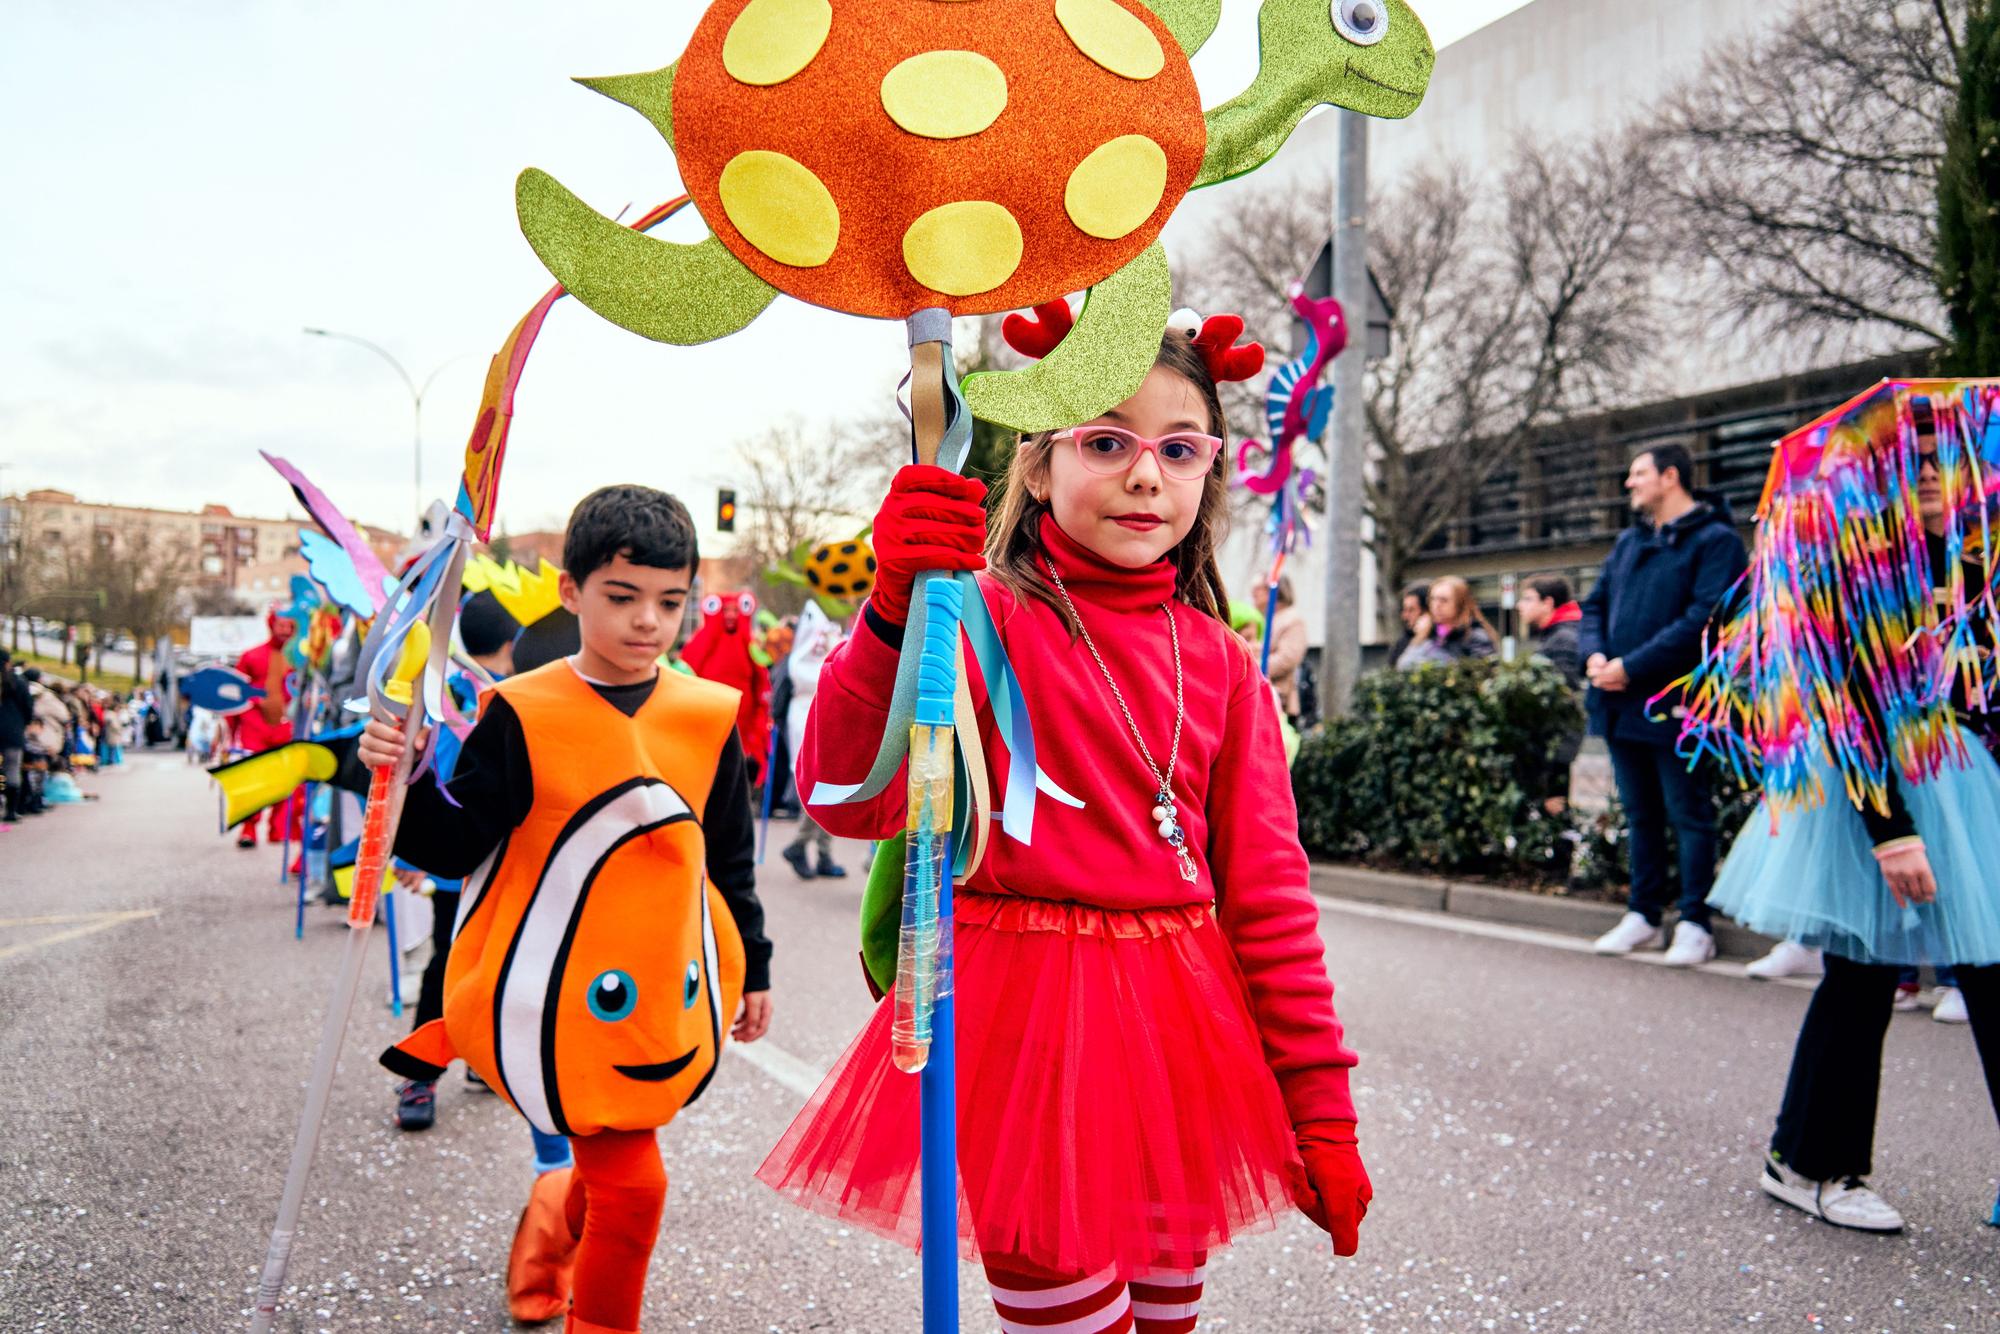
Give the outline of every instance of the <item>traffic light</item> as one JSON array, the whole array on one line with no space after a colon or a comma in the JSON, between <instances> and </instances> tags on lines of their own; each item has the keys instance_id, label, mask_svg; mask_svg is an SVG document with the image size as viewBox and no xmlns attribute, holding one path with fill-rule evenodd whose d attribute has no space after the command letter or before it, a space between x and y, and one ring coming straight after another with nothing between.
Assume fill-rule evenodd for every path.
<instances>
[{"instance_id":1,"label":"traffic light","mask_svg":"<svg viewBox=\"0 0 2000 1334\"><path fill-rule=\"evenodd\" d=\"M731 489L718 489L716 529L722 533L730 533L734 531L737 510L735 490Z\"/></svg>"}]
</instances>

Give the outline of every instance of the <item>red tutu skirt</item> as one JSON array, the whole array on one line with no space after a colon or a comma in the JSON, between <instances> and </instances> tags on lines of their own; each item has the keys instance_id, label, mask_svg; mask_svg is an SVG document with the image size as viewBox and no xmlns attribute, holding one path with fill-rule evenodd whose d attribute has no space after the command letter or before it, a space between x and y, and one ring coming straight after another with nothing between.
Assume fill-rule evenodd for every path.
<instances>
[{"instance_id":1,"label":"red tutu skirt","mask_svg":"<svg viewBox=\"0 0 2000 1334\"><path fill-rule=\"evenodd\" d=\"M1263 1052L1240 974L1208 907L1118 911L1050 901L960 892L955 913L961 1250L966 1256L1011 1257L1058 1275L1197 1267L1207 1253L1293 1207L1292 1186L1305 1180L1287 1114ZM919 1240L919 1078L897 1071L890 1058L892 1000L884 1000L759 1170L759 1178L799 1204L915 1248Z\"/></svg>"}]
</instances>

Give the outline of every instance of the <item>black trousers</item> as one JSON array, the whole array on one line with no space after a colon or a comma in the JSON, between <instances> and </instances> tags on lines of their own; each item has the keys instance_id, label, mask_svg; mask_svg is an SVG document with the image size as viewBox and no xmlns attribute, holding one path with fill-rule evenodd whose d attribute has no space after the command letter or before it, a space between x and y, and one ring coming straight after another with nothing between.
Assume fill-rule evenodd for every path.
<instances>
[{"instance_id":1,"label":"black trousers","mask_svg":"<svg viewBox=\"0 0 2000 1334\"><path fill-rule=\"evenodd\" d=\"M443 987L460 897L459 891L438 890L432 896L433 918L433 953L422 976L412 1031L432 1020L442 1018Z\"/></svg>"},{"instance_id":2,"label":"black trousers","mask_svg":"<svg viewBox=\"0 0 2000 1334\"><path fill-rule=\"evenodd\" d=\"M1899 968L1859 963L1827 953L1824 974L1801 1028L1771 1148L1783 1163L1811 1180L1830 1180L1870 1174L1884 1040L1889 1025ZM1956 971L1996 1114L2000 1116L2000 966L1960 967Z\"/></svg>"}]
</instances>

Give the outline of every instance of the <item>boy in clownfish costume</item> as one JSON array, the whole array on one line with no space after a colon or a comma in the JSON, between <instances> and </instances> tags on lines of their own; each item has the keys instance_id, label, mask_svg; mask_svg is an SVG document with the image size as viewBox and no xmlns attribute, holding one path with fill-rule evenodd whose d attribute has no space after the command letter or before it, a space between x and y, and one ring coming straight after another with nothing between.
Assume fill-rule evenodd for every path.
<instances>
[{"instance_id":1,"label":"boy in clownfish costume","mask_svg":"<svg viewBox=\"0 0 2000 1334\"><path fill-rule=\"evenodd\" d=\"M506 679L488 693L445 788L428 776L410 787L395 852L406 862L465 879L444 986L444 1014L383 1054L384 1065L409 1078L431 1078L460 1057L538 1129L569 1137L576 1167L541 1177L510 1266L510 1302L519 1317L551 1319L571 1290L570 1334L617 1334L638 1329L645 1275L667 1186L655 1134L713 1078L725 1036L753 1042L769 1027L769 947L754 884L754 836L746 759L736 733L737 692L656 665L676 636L698 562L695 527L680 501L650 488L618 485L591 494L572 513L565 543L561 601L578 619L582 647L576 655ZM362 759L372 765L398 753L398 728L372 721L362 736ZM521 1298L540 1296L543 1308L523 1311Z\"/></svg>"}]
</instances>

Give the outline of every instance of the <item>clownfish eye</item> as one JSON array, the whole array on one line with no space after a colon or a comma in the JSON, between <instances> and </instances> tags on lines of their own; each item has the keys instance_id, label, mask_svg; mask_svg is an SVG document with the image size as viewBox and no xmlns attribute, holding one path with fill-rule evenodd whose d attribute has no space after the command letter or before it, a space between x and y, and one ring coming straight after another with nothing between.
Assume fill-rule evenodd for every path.
<instances>
[{"instance_id":1,"label":"clownfish eye","mask_svg":"<svg viewBox=\"0 0 2000 1334\"><path fill-rule=\"evenodd\" d=\"M691 960L687 968L684 981L684 1008L691 1009L697 1000L700 986L700 975L698 963Z\"/></svg>"},{"instance_id":2,"label":"clownfish eye","mask_svg":"<svg viewBox=\"0 0 2000 1334\"><path fill-rule=\"evenodd\" d=\"M606 971L593 980L587 993L587 1003L594 1017L608 1023L621 1021L632 1013L636 1005L636 985L627 973L615 969Z\"/></svg>"}]
</instances>

